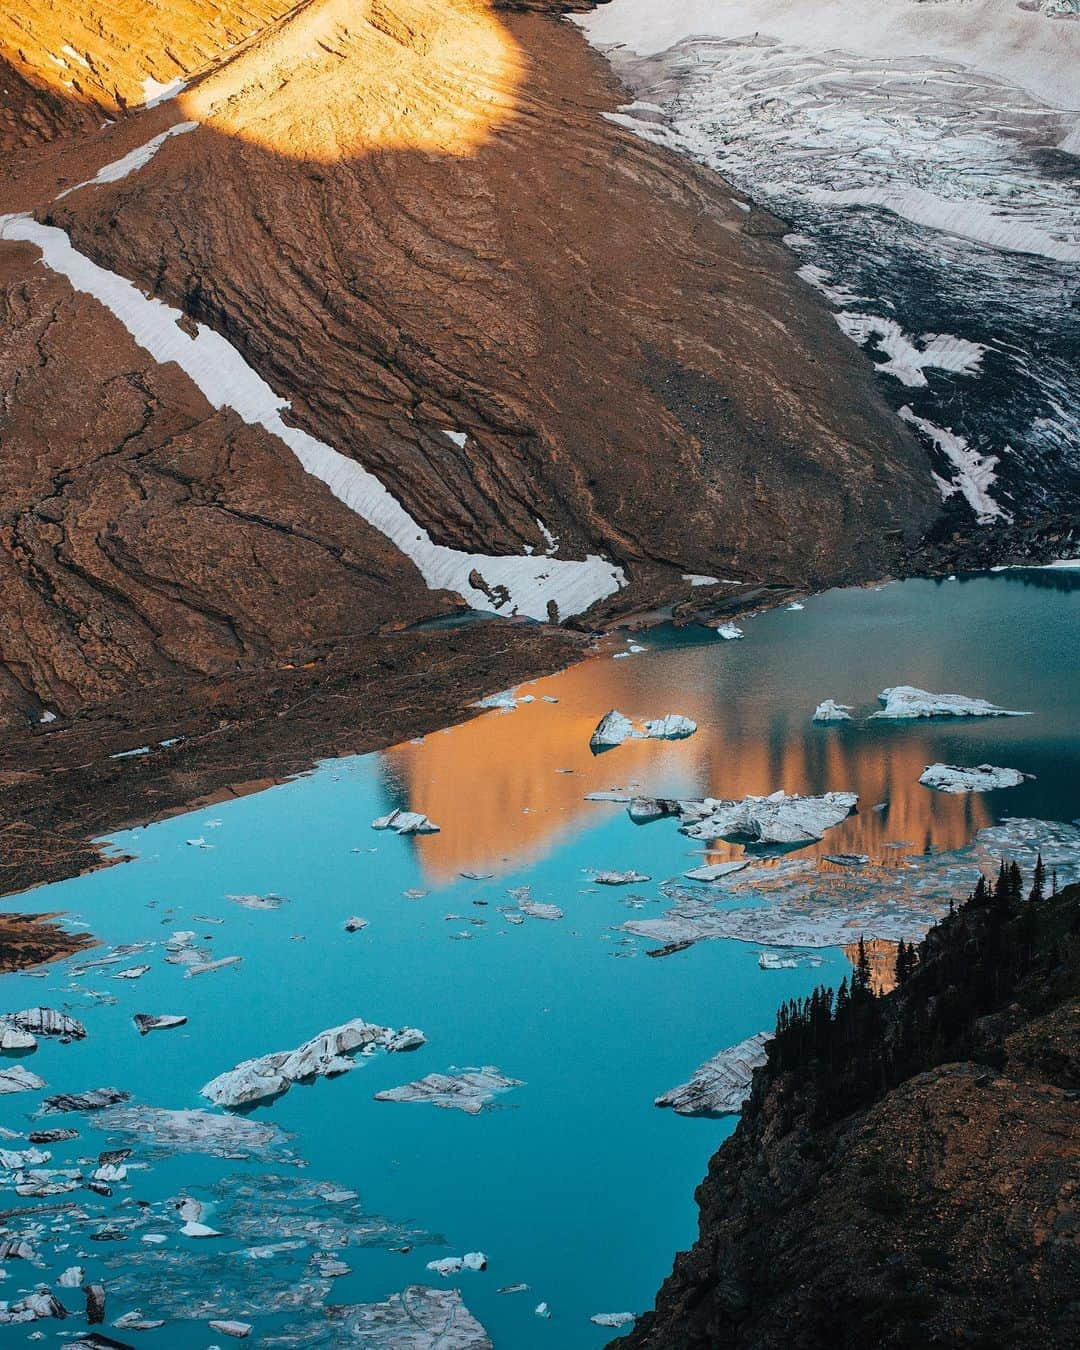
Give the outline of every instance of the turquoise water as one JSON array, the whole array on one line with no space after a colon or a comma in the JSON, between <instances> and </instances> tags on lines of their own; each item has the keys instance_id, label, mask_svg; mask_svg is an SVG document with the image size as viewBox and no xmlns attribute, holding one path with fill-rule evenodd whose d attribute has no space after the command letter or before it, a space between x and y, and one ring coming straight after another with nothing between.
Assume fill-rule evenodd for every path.
<instances>
[{"instance_id":1,"label":"turquoise water","mask_svg":"<svg viewBox=\"0 0 1080 1350\"><path fill-rule=\"evenodd\" d=\"M149 1347L204 1346L218 1338L202 1320L179 1320L157 1278L182 1302L207 1294L216 1316L255 1321L254 1341L287 1327L321 1325L318 1312L247 1314L268 1297L245 1280L267 1277L277 1290L309 1281L312 1244L265 1263L242 1260L219 1182L240 1175L282 1174L285 1195L317 1180L358 1191L365 1213L388 1220L386 1243L336 1251L352 1272L332 1282L327 1303L375 1302L412 1283L442 1284L426 1262L480 1248L490 1268L450 1279L498 1347L598 1347L610 1337L589 1316L647 1307L675 1252L695 1238L694 1188L733 1120L683 1119L652 1104L716 1051L772 1024L776 1004L850 969L842 951L824 950L821 967L762 972L751 943L707 942L663 960L644 959L645 943L613 930L634 914L661 912L660 884L703 860L670 820L638 829L618 806L583 803L584 792L639 781L653 791L725 793L853 788L864 808L810 853L908 840L912 852L956 847L1003 814L1071 819L1080 813L1078 589L1064 573L1008 573L951 584L916 582L811 598L802 612L777 611L745 622L746 640L724 644L709 633L660 630L641 640L646 651L615 660L621 640L584 665L527 688L538 700L386 753L335 761L273 790L112 837L132 861L19 897L11 908L66 911L108 945L163 940L189 928L219 956L242 955L242 964L191 979L156 946L121 963L152 966L139 981L112 980L108 966L71 981L69 964L0 980L0 1008L65 1007L88 1024L88 1039L67 1046L47 1041L21 1062L59 1092L118 1086L139 1103L171 1108L200 1106L199 1087L244 1058L290 1047L351 1017L423 1028L429 1043L411 1055L376 1055L343 1077L298 1087L248 1117L280 1125L305 1165L135 1153L127 1182L108 1200L80 1190L45 1201L4 1196L11 1207L75 1201L81 1210L39 1216L43 1269L12 1260L0 1296L7 1299L76 1263L111 1289L108 1322L134 1307L169 1320L160 1331L113 1334ZM826 696L870 710L881 687L899 682L978 695L1035 713L1031 718L962 724L809 726L813 706ZM479 1116L373 1100L374 1092L454 1067L484 1065L524 1082ZM595 760L586 750L590 727L613 705L634 716L683 711L702 726L690 741L625 745ZM1011 765L1039 776L1019 789L950 799L917 786L918 771L933 760ZM88 1116L27 1122L41 1092L0 1098L0 1123L13 1130L74 1123L83 1137L54 1147L52 1167L72 1166L110 1144ZM402 802L429 813L443 832L417 841L371 831L370 820ZM182 1192L202 1197L219 1240L185 1240L160 1204ZM496 907L520 884L566 911L564 920L509 925ZM139 1037L130 1020L134 1012L187 1014L186 1027ZM593 887L588 869L635 867L653 880L624 888ZM279 909L260 913L236 906L227 895L271 892L288 898ZM281 1199L268 1205L259 1242L278 1240ZM70 1330L75 1321L6 1329L8 1338ZM112 1242L89 1239L115 1218L135 1227ZM191 1290L182 1291L168 1253L192 1265ZM356 913L370 925L346 935L343 920ZM460 870L494 871L485 881L462 879ZM73 1310L82 1304L75 1290L59 1290ZM551 1321L533 1315L539 1301L551 1305ZM496 1293L519 1281L528 1292ZM887 812L865 809L888 796ZM151 1248L143 1232L166 1234Z\"/></svg>"}]
</instances>

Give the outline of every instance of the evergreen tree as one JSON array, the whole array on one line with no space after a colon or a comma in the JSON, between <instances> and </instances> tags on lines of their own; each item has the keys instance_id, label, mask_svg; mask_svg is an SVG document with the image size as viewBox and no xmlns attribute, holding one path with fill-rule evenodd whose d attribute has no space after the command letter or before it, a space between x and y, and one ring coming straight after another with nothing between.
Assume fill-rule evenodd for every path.
<instances>
[{"instance_id":1,"label":"evergreen tree","mask_svg":"<svg viewBox=\"0 0 1080 1350\"><path fill-rule=\"evenodd\" d=\"M1040 853L1037 858L1036 865L1034 870L1032 886L1029 895L1029 901L1033 903L1041 902L1044 898L1045 888L1045 869Z\"/></svg>"},{"instance_id":2,"label":"evergreen tree","mask_svg":"<svg viewBox=\"0 0 1080 1350\"><path fill-rule=\"evenodd\" d=\"M862 995L869 994L871 990L871 967L865 944L864 937L860 935L857 960L852 980L852 993Z\"/></svg>"}]
</instances>

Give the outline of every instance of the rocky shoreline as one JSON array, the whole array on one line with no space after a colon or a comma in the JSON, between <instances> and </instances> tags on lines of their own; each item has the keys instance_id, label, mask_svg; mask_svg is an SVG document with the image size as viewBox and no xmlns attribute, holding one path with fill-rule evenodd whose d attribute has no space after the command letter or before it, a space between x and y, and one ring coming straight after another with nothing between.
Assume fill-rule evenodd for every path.
<instances>
[{"instance_id":1,"label":"rocky shoreline","mask_svg":"<svg viewBox=\"0 0 1080 1350\"><path fill-rule=\"evenodd\" d=\"M898 990L870 1002L875 1027L861 1042L857 1028L821 1033L818 1052L771 1049L769 1066L758 1071L737 1132L718 1150L697 1193L701 1232L696 1246L679 1257L655 1304L628 1336L613 1343L627 1350L704 1350L719 1347L980 1346L1051 1350L1075 1344L1080 1331L1075 1294L1079 1272L1074 1186L1080 1153L1078 1033L1080 1026L1080 886L1043 900L983 896L932 930Z\"/></svg>"}]
</instances>

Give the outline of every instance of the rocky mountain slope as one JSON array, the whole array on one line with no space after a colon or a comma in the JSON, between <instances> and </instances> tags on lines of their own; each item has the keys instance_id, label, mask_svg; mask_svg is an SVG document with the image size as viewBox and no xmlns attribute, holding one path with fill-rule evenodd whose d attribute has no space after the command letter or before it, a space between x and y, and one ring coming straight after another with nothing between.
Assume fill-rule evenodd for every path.
<instances>
[{"instance_id":1,"label":"rocky mountain slope","mask_svg":"<svg viewBox=\"0 0 1080 1350\"><path fill-rule=\"evenodd\" d=\"M914 972L884 999L854 990L844 1012L827 1016L822 1005L786 1011L787 1028L774 1043L734 1136L714 1156L697 1196L701 1210L700 1240L678 1259L651 1312L618 1344L630 1350L692 1350L718 1347L915 1346L1066 1347L1080 1336L1076 1191L1080 1148L1077 1090L1080 1086L1080 886L1032 904L1014 887L1003 895L981 894L927 936Z\"/></svg>"}]
</instances>

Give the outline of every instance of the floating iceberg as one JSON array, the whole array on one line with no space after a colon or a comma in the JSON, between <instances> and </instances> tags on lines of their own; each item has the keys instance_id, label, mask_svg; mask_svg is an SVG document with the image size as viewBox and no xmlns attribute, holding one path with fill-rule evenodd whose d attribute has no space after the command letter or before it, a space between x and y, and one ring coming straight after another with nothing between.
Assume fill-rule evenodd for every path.
<instances>
[{"instance_id":1,"label":"floating iceberg","mask_svg":"<svg viewBox=\"0 0 1080 1350\"><path fill-rule=\"evenodd\" d=\"M378 830L391 829L399 835L437 833L440 829L425 814L397 809L384 816L378 818L372 822L372 828Z\"/></svg>"},{"instance_id":2,"label":"floating iceberg","mask_svg":"<svg viewBox=\"0 0 1080 1350\"><path fill-rule=\"evenodd\" d=\"M599 871L592 877L597 885L618 886L630 884L641 884L651 881L651 876L632 870L624 871L609 871Z\"/></svg>"},{"instance_id":3,"label":"floating iceberg","mask_svg":"<svg viewBox=\"0 0 1080 1350\"><path fill-rule=\"evenodd\" d=\"M781 790L766 797L749 796L741 801L706 799L700 803L684 803L682 831L693 838L707 840L720 838L741 839L760 844L803 844L820 840L826 830L840 823L854 810L858 800L857 794L846 792L829 792L819 796L790 795Z\"/></svg>"},{"instance_id":4,"label":"floating iceberg","mask_svg":"<svg viewBox=\"0 0 1080 1350\"><path fill-rule=\"evenodd\" d=\"M684 739L694 734L697 730L697 723L682 715L669 713L661 718L644 721L644 733L646 739Z\"/></svg>"},{"instance_id":5,"label":"floating iceberg","mask_svg":"<svg viewBox=\"0 0 1080 1350\"><path fill-rule=\"evenodd\" d=\"M851 705L842 705L831 699L826 699L818 705L813 715L812 721L819 723L850 721L852 709Z\"/></svg>"},{"instance_id":6,"label":"floating iceberg","mask_svg":"<svg viewBox=\"0 0 1080 1350\"><path fill-rule=\"evenodd\" d=\"M49 1009L39 1007L0 1015L0 1026L12 1027L38 1037L56 1037L77 1040L84 1039L87 1034L85 1026L74 1017Z\"/></svg>"},{"instance_id":7,"label":"floating iceberg","mask_svg":"<svg viewBox=\"0 0 1080 1350\"><path fill-rule=\"evenodd\" d=\"M595 754L622 744L634 735L633 725L629 718L616 710L610 710L602 718L593 732L589 742L590 748Z\"/></svg>"},{"instance_id":8,"label":"floating iceberg","mask_svg":"<svg viewBox=\"0 0 1080 1350\"><path fill-rule=\"evenodd\" d=\"M423 1043L423 1034L409 1027L395 1033L391 1028L353 1019L348 1022L319 1034L292 1051L276 1052L245 1061L206 1084L200 1094L218 1106L236 1107L267 1100L285 1092L293 1083L319 1076L332 1076L349 1071L355 1063L349 1056L358 1050L376 1046L391 1051L412 1049Z\"/></svg>"},{"instance_id":9,"label":"floating iceberg","mask_svg":"<svg viewBox=\"0 0 1080 1350\"><path fill-rule=\"evenodd\" d=\"M439 1274L444 1278L464 1270L479 1272L486 1270L487 1266L487 1256L481 1252L470 1252L460 1257L447 1257L429 1262L425 1268Z\"/></svg>"},{"instance_id":10,"label":"floating iceberg","mask_svg":"<svg viewBox=\"0 0 1080 1350\"><path fill-rule=\"evenodd\" d=\"M178 1027L186 1024L188 1019L183 1015L154 1015L136 1012L133 1016L133 1021L141 1035L145 1035L152 1031Z\"/></svg>"},{"instance_id":11,"label":"floating iceberg","mask_svg":"<svg viewBox=\"0 0 1080 1350\"><path fill-rule=\"evenodd\" d=\"M478 1069L468 1069L452 1074L431 1074L409 1084L375 1093L373 1098L378 1101L401 1102L426 1102L441 1108L460 1110L468 1114L478 1114L500 1094L524 1083L505 1076L491 1065Z\"/></svg>"},{"instance_id":12,"label":"floating iceberg","mask_svg":"<svg viewBox=\"0 0 1080 1350\"><path fill-rule=\"evenodd\" d=\"M908 719L942 717L970 717L1025 716L1031 713L1000 708L983 699L957 694L935 694L910 686L896 686L882 691L877 698L886 706L870 715L873 719Z\"/></svg>"},{"instance_id":13,"label":"floating iceberg","mask_svg":"<svg viewBox=\"0 0 1080 1350\"><path fill-rule=\"evenodd\" d=\"M37 1048L37 1040L32 1034L17 1027L11 1026L2 1026L0 1030L0 1051L6 1052L25 1051L30 1051Z\"/></svg>"},{"instance_id":14,"label":"floating iceberg","mask_svg":"<svg viewBox=\"0 0 1080 1350\"><path fill-rule=\"evenodd\" d=\"M599 1326L607 1328L617 1329L630 1325L636 1321L636 1315L630 1312L621 1312L619 1313L599 1313L591 1316L590 1321Z\"/></svg>"},{"instance_id":15,"label":"floating iceberg","mask_svg":"<svg viewBox=\"0 0 1080 1350\"><path fill-rule=\"evenodd\" d=\"M743 630L733 623L724 623L715 629L717 636L723 640L728 641L741 639L745 636Z\"/></svg>"},{"instance_id":16,"label":"floating iceberg","mask_svg":"<svg viewBox=\"0 0 1080 1350\"><path fill-rule=\"evenodd\" d=\"M686 879L708 883L716 882L743 869L749 865L749 859L741 859L721 863L701 866L690 870L683 874Z\"/></svg>"},{"instance_id":17,"label":"floating iceberg","mask_svg":"<svg viewBox=\"0 0 1080 1350\"><path fill-rule=\"evenodd\" d=\"M131 1095L125 1091L109 1087L73 1094L58 1094L43 1100L38 1113L44 1115L71 1112L93 1112L127 1101Z\"/></svg>"},{"instance_id":18,"label":"floating iceberg","mask_svg":"<svg viewBox=\"0 0 1080 1350\"><path fill-rule=\"evenodd\" d=\"M458 1291L453 1289L436 1289L414 1285L380 1303L352 1305L337 1310L335 1344L357 1345L367 1350L492 1350L492 1343L481 1325L466 1308Z\"/></svg>"},{"instance_id":19,"label":"floating iceberg","mask_svg":"<svg viewBox=\"0 0 1080 1350\"><path fill-rule=\"evenodd\" d=\"M1018 786L1033 776L1011 768L982 764L972 768L942 764L932 764L925 769L919 779L920 784L938 791L955 794L970 792L981 792Z\"/></svg>"},{"instance_id":20,"label":"floating iceberg","mask_svg":"<svg viewBox=\"0 0 1080 1350\"><path fill-rule=\"evenodd\" d=\"M659 819L680 814L680 804L677 800L637 796L630 799L627 810L630 818L635 824L644 824Z\"/></svg>"},{"instance_id":21,"label":"floating iceberg","mask_svg":"<svg viewBox=\"0 0 1080 1350\"><path fill-rule=\"evenodd\" d=\"M772 1033L760 1032L722 1051L696 1069L689 1082L673 1089L656 1098L656 1106L673 1108L678 1114L694 1116L716 1116L739 1111L749 1094L754 1070L766 1063L766 1047Z\"/></svg>"}]
</instances>

